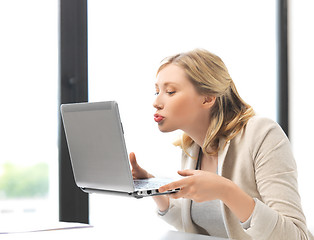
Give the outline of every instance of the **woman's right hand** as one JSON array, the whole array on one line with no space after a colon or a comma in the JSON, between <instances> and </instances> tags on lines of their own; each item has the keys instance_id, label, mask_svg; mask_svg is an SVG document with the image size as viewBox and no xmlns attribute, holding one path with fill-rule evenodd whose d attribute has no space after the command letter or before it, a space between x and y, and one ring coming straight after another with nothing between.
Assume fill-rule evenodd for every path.
<instances>
[{"instance_id":1,"label":"woman's right hand","mask_svg":"<svg viewBox=\"0 0 314 240\"><path fill-rule=\"evenodd\" d=\"M131 152L129 155L130 162L132 167L132 171L133 179L138 179L151 178L155 177L153 175L149 173L138 165L134 152Z\"/></svg>"},{"instance_id":2,"label":"woman's right hand","mask_svg":"<svg viewBox=\"0 0 314 240\"><path fill-rule=\"evenodd\" d=\"M132 171L133 179L134 179L153 178L154 176L139 166L136 160L135 154L132 151L129 155L130 162L132 167ZM157 206L160 211L166 211L169 207L169 197L166 195L162 195L158 196L153 196L154 201L156 202Z\"/></svg>"}]
</instances>

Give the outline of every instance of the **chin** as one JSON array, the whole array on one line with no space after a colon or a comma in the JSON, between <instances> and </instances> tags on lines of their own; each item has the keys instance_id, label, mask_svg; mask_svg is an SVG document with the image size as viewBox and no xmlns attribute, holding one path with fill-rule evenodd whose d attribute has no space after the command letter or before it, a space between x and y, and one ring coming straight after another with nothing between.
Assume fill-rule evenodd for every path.
<instances>
[{"instance_id":1,"label":"chin","mask_svg":"<svg viewBox=\"0 0 314 240\"><path fill-rule=\"evenodd\" d=\"M164 133L173 132L171 130L167 130L159 129L159 130Z\"/></svg>"},{"instance_id":2,"label":"chin","mask_svg":"<svg viewBox=\"0 0 314 240\"><path fill-rule=\"evenodd\" d=\"M166 133L175 131L177 129L167 128L161 125L158 126L158 127L161 132Z\"/></svg>"}]
</instances>

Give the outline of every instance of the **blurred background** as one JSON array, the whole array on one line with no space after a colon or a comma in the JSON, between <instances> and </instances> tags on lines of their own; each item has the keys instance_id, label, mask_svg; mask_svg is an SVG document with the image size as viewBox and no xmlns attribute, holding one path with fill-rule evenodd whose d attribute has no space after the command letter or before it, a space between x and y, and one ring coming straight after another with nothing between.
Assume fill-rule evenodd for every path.
<instances>
[{"instance_id":1,"label":"blurred background","mask_svg":"<svg viewBox=\"0 0 314 240\"><path fill-rule=\"evenodd\" d=\"M196 0L192 1L182 0L165 1L121 0L112 1L88 0L88 101L117 100L119 104L128 150L136 153L139 163L146 169L156 175L173 176L180 167L180 150L172 146L172 142L179 136L180 132L161 134L153 120L154 110L152 106L155 91L154 87L156 72L160 62L166 56L196 48L204 48L220 56L228 68L242 98L254 108L257 114L279 121L279 106L278 101L280 89L278 78L278 1L268 0ZM59 220L59 147L58 143L60 123L59 109L60 85L60 1L56 0L0 0L0 63L1 99L0 137L1 141L0 164L0 222L10 219L34 220L43 218L53 220ZM313 181L314 159L311 153L313 131L311 101L314 78L312 73L314 49L314 33L312 29L314 5L312 0L289 0L288 7L289 136L299 171L299 186L303 207L310 226L314 226L314 213L311 207L314 197L311 187ZM92 194L88 203L90 224L116 226L131 221L146 221L161 227L167 227L155 215L152 199L139 200Z\"/></svg>"}]
</instances>

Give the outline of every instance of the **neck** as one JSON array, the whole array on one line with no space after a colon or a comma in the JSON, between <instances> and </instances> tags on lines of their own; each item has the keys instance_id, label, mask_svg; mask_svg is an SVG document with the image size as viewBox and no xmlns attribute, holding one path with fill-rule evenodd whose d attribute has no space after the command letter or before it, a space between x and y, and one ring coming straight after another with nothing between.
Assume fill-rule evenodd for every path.
<instances>
[{"instance_id":1,"label":"neck","mask_svg":"<svg viewBox=\"0 0 314 240\"><path fill-rule=\"evenodd\" d=\"M206 135L209 125L209 124L200 124L198 125L192 129L187 129L189 130L184 131L188 136L192 138L195 143L201 147L203 146L205 139Z\"/></svg>"}]
</instances>

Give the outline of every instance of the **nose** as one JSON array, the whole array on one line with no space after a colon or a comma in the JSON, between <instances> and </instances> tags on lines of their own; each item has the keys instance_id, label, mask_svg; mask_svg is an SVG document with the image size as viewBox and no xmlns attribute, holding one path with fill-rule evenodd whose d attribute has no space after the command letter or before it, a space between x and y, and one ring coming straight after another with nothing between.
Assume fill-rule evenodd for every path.
<instances>
[{"instance_id":1,"label":"nose","mask_svg":"<svg viewBox=\"0 0 314 240\"><path fill-rule=\"evenodd\" d=\"M153 107L157 109L158 110L162 109L163 108L163 104L162 106L159 96L160 95L157 95L153 103Z\"/></svg>"}]
</instances>

